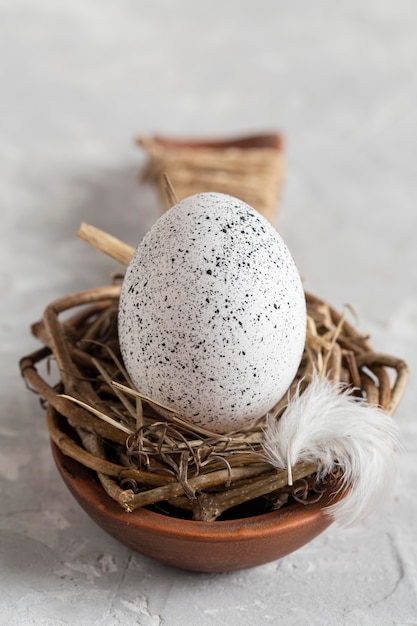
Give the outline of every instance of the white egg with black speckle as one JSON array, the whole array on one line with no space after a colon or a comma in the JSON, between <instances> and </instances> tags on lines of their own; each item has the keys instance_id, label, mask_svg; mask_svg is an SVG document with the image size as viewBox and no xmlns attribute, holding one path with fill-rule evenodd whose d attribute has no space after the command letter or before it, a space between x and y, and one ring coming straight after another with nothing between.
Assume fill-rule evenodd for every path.
<instances>
[{"instance_id":1,"label":"white egg with black speckle","mask_svg":"<svg viewBox=\"0 0 417 626\"><path fill-rule=\"evenodd\" d=\"M304 292L299 274L290 252L278 233L263 216L242 201L221 193L199 193L180 202L160 217L139 245L128 267L122 287L119 310L119 340L124 363L133 382L141 393L175 410L188 421L218 433L237 430L260 418L280 400L294 379L303 353L306 329L306 309Z\"/></svg>"}]
</instances>

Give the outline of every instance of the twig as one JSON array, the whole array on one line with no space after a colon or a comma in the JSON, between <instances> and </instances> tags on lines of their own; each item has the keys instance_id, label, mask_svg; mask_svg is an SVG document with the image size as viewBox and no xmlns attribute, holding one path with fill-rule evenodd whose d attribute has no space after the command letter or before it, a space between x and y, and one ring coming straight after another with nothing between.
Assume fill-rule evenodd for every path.
<instances>
[{"instance_id":1,"label":"twig","mask_svg":"<svg viewBox=\"0 0 417 626\"><path fill-rule=\"evenodd\" d=\"M178 204L179 200L177 197L173 186L168 175L165 172L162 174L163 182L168 201L172 207L177 204Z\"/></svg>"},{"instance_id":2,"label":"twig","mask_svg":"<svg viewBox=\"0 0 417 626\"><path fill-rule=\"evenodd\" d=\"M117 261L124 265L128 265L134 253L135 249L127 244L124 243L115 237L91 225L82 222L76 236L85 241L97 249L105 253Z\"/></svg>"}]
</instances>

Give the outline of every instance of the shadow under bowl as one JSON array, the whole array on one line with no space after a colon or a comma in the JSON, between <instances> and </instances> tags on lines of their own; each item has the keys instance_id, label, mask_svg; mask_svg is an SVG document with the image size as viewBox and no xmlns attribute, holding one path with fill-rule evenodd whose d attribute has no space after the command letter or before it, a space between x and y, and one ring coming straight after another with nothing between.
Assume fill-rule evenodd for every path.
<instances>
[{"instance_id":1,"label":"shadow under bowl","mask_svg":"<svg viewBox=\"0 0 417 626\"><path fill-rule=\"evenodd\" d=\"M182 569L203 572L223 572L255 567L281 558L303 546L325 530L333 521L324 511L331 498L333 494L325 494L318 503L306 505L296 504L277 511L249 517L224 521L206 522L179 519L141 508L129 514L104 491L93 472L64 454L52 443L53 456L59 471L67 487L87 514L103 529L114 538L137 552L167 565Z\"/></svg>"}]
</instances>

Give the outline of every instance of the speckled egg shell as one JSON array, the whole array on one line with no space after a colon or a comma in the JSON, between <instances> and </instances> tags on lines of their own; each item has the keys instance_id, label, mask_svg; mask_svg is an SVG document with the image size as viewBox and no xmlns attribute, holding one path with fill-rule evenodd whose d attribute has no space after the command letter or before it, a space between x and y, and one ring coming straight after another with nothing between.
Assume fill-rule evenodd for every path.
<instances>
[{"instance_id":1,"label":"speckled egg shell","mask_svg":"<svg viewBox=\"0 0 417 626\"><path fill-rule=\"evenodd\" d=\"M279 234L259 213L238 199L219 193L203 193L186 198L160 217L139 245L127 270L122 288L119 311L119 337L123 360L134 384L141 393L176 410L189 421L219 433L233 431L264 415L285 394L297 371L305 343L306 317L305 297L299 274L289 251Z\"/></svg>"}]
</instances>

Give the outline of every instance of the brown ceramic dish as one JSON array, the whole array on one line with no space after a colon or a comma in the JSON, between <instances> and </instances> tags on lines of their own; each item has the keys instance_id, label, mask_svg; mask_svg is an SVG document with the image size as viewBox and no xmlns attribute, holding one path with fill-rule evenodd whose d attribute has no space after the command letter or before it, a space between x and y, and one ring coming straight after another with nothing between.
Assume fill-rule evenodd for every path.
<instances>
[{"instance_id":1,"label":"brown ceramic dish","mask_svg":"<svg viewBox=\"0 0 417 626\"><path fill-rule=\"evenodd\" d=\"M279 559L298 549L324 531L331 523L331 518L324 513L323 508L330 501L331 495L324 495L320 502L308 505L296 504L280 511L229 521L204 522L184 520L142 509L128 513L106 494L92 472L63 453L52 443L54 459L65 483L80 505L95 522L117 540L140 553L168 565L183 569L204 572L222 572L249 568Z\"/></svg>"}]
</instances>

